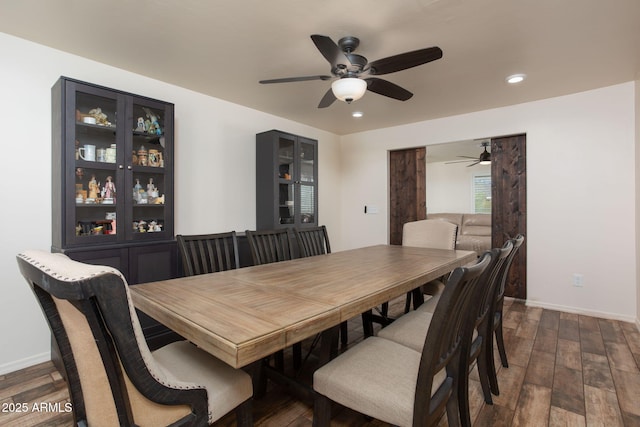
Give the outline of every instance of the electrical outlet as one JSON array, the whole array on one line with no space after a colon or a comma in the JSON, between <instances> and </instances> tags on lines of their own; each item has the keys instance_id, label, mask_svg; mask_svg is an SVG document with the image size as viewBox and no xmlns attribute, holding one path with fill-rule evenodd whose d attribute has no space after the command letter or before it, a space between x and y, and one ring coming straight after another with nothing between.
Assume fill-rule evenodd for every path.
<instances>
[{"instance_id":1,"label":"electrical outlet","mask_svg":"<svg viewBox=\"0 0 640 427\"><path fill-rule=\"evenodd\" d=\"M576 287L583 287L584 285L584 277L582 274L574 273L573 276L573 286Z\"/></svg>"}]
</instances>

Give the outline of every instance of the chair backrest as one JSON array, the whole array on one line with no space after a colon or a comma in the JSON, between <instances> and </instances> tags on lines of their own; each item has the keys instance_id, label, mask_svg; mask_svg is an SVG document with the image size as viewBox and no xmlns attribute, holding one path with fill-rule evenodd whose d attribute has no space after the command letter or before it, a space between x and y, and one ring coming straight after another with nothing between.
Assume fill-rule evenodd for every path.
<instances>
[{"instance_id":1,"label":"chair backrest","mask_svg":"<svg viewBox=\"0 0 640 427\"><path fill-rule=\"evenodd\" d=\"M500 273L499 282L494 293L495 297L494 300L494 304L501 306L504 299L504 295L506 283L508 279L509 271L513 260L520 247L523 243L525 238L521 233L511 240L513 244L513 248L506 261L503 265Z\"/></svg>"},{"instance_id":2,"label":"chair backrest","mask_svg":"<svg viewBox=\"0 0 640 427\"><path fill-rule=\"evenodd\" d=\"M276 230L265 230L255 231L247 230L246 234L250 248L254 265L258 265L289 260L293 259L290 241L290 233L288 228Z\"/></svg>"},{"instance_id":3,"label":"chair backrest","mask_svg":"<svg viewBox=\"0 0 640 427\"><path fill-rule=\"evenodd\" d=\"M313 256L331 253L331 250L326 226L322 225L323 226L304 228L302 229L294 228L294 231L301 257Z\"/></svg>"},{"instance_id":4,"label":"chair backrest","mask_svg":"<svg viewBox=\"0 0 640 427\"><path fill-rule=\"evenodd\" d=\"M492 260L489 266L485 271L480 281L481 285L478 288L474 301L477 308L476 322L476 326L478 326L487 319L487 316L493 303L495 292L501 281L501 273L505 264L513 250L513 242L510 240L504 244L502 248L495 248L489 251L492 256Z\"/></svg>"},{"instance_id":5,"label":"chair backrest","mask_svg":"<svg viewBox=\"0 0 640 427\"><path fill-rule=\"evenodd\" d=\"M470 336L473 328L473 319L469 309L483 273L490 264L492 255L488 252L481 256L477 263L469 267L458 267L452 273L435 309L425 341L419 369L415 395L413 425L435 425L440 416L444 413L448 401L452 394L457 392L457 385L461 375L467 375L466 369L461 370L461 360L466 361L467 355L461 354L461 343ZM446 370L446 377L444 381L432 395L432 388L435 375L442 370Z\"/></svg>"},{"instance_id":6,"label":"chair backrest","mask_svg":"<svg viewBox=\"0 0 640 427\"><path fill-rule=\"evenodd\" d=\"M197 235L176 235L185 275L189 276L222 271L239 268L239 258L237 238L235 231L224 233Z\"/></svg>"},{"instance_id":7,"label":"chair backrest","mask_svg":"<svg viewBox=\"0 0 640 427\"><path fill-rule=\"evenodd\" d=\"M431 220L427 219L405 223L403 227L403 233L402 246L408 246L441 249L455 249L457 230L457 225L446 221L436 220Z\"/></svg>"},{"instance_id":8,"label":"chair backrest","mask_svg":"<svg viewBox=\"0 0 640 427\"><path fill-rule=\"evenodd\" d=\"M156 365L147 346L130 297L127 283L120 272L110 267L89 265L73 261L64 255L38 251L29 251L17 256L19 267L41 306L60 350L74 412L75 424L98 425L158 425L167 420L206 424L208 420L208 403L206 388L194 384L181 383L171 379Z\"/></svg>"}]
</instances>

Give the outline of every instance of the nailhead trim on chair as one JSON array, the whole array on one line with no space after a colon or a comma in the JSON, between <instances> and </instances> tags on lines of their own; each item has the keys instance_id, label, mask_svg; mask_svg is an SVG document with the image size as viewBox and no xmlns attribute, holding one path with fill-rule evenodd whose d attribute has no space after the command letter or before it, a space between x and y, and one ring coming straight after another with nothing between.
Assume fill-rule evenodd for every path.
<instances>
[{"instance_id":1,"label":"nailhead trim on chair","mask_svg":"<svg viewBox=\"0 0 640 427\"><path fill-rule=\"evenodd\" d=\"M120 271L114 268L103 266L97 266L81 263L83 270L95 270L90 273L88 271L78 276L59 274L57 270L46 264L31 256L27 253L20 253L18 256L37 268L61 281L70 282L83 280L105 274L114 274L120 277L125 284L128 303L136 339L140 348L141 355L146 364L150 374L160 383L165 386L178 389L199 389L203 387L196 384L177 382L174 383L166 378L166 374L162 369L158 367L153 358L152 354L148 349L135 309L132 303L128 286L124 277ZM51 254L52 256L61 257L61 261L70 260L65 254ZM158 374L159 370L163 374Z\"/></svg>"}]
</instances>

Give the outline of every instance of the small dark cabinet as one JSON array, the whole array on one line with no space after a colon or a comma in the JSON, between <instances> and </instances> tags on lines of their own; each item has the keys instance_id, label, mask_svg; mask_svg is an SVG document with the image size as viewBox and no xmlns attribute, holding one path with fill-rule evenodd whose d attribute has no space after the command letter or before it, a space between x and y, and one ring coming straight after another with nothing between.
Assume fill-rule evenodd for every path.
<instances>
[{"instance_id":1,"label":"small dark cabinet","mask_svg":"<svg viewBox=\"0 0 640 427\"><path fill-rule=\"evenodd\" d=\"M315 140L275 130L256 134L256 226L258 230L273 229L287 227L318 226L318 144Z\"/></svg>"}]
</instances>

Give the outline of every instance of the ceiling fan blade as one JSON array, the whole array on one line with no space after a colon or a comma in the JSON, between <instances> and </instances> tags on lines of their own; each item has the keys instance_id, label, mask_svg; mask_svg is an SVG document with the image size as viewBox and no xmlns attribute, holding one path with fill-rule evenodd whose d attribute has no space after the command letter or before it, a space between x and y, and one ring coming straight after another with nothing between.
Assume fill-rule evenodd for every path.
<instances>
[{"instance_id":1,"label":"ceiling fan blade","mask_svg":"<svg viewBox=\"0 0 640 427\"><path fill-rule=\"evenodd\" d=\"M479 160L474 158L473 160L463 160L453 161L445 162L445 164L459 163L468 162L476 162Z\"/></svg>"},{"instance_id":2,"label":"ceiling fan blade","mask_svg":"<svg viewBox=\"0 0 640 427\"><path fill-rule=\"evenodd\" d=\"M479 159L478 161L475 162L467 166L467 167L471 167L476 165L480 163Z\"/></svg>"},{"instance_id":3,"label":"ceiling fan blade","mask_svg":"<svg viewBox=\"0 0 640 427\"><path fill-rule=\"evenodd\" d=\"M458 157L471 159L478 160L478 157L466 156L456 156Z\"/></svg>"},{"instance_id":4,"label":"ceiling fan blade","mask_svg":"<svg viewBox=\"0 0 640 427\"><path fill-rule=\"evenodd\" d=\"M438 47L431 47L414 51L404 53L374 61L369 64L370 67L369 74L374 75L381 75L395 72L418 66L438 59L442 58L443 54L442 50Z\"/></svg>"},{"instance_id":5,"label":"ceiling fan blade","mask_svg":"<svg viewBox=\"0 0 640 427\"><path fill-rule=\"evenodd\" d=\"M405 89L395 84L385 80L377 78L367 78L363 80L365 80L368 86L367 89L372 92L398 100L405 101L411 98L413 94Z\"/></svg>"},{"instance_id":6,"label":"ceiling fan blade","mask_svg":"<svg viewBox=\"0 0 640 427\"><path fill-rule=\"evenodd\" d=\"M264 84L280 83L293 82L305 81L318 80L327 80L331 79L331 76L321 75L317 75L313 76L309 76L293 77L273 79L264 80L260 80L259 83Z\"/></svg>"},{"instance_id":7,"label":"ceiling fan blade","mask_svg":"<svg viewBox=\"0 0 640 427\"><path fill-rule=\"evenodd\" d=\"M332 89L330 88L325 94L321 100L318 106L318 108L324 108L328 107L337 99L333 93Z\"/></svg>"},{"instance_id":8,"label":"ceiling fan blade","mask_svg":"<svg viewBox=\"0 0 640 427\"><path fill-rule=\"evenodd\" d=\"M332 66L332 68L336 68L338 64L342 64L346 67L351 65L351 64L348 58L336 43L330 37L319 35L311 35L312 40L320 52Z\"/></svg>"}]
</instances>

